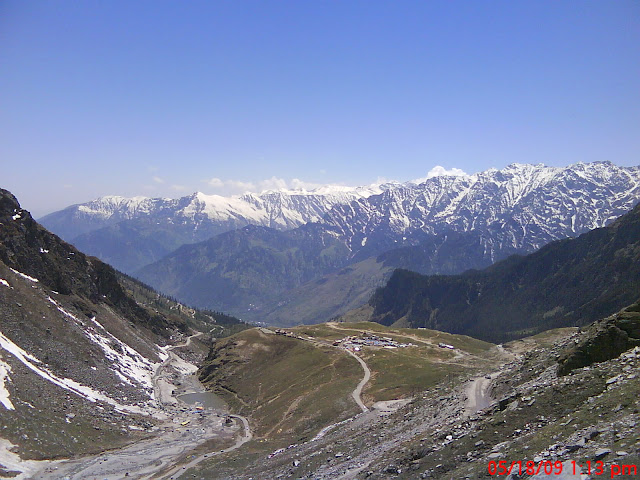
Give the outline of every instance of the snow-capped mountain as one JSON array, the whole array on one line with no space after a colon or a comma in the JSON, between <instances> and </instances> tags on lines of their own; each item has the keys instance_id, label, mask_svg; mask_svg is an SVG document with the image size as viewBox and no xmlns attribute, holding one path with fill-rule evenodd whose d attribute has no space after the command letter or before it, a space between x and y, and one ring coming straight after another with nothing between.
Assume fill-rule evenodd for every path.
<instances>
[{"instance_id":1,"label":"snow-capped mountain","mask_svg":"<svg viewBox=\"0 0 640 480\"><path fill-rule=\"evenodd\" d=\"M147 219L158 221L171 221L192 227L196 232L204 223L216 223L223 229L233 229L252 224L281 229L291 229L308 222L318 222L333 206L380 193L391 185L373 185L365 187L352 187L329 186L307 191L303 190L266 191L260 194L249 193L239 196L226 197L198 192L178 199L137 197L105 196L86 203L74 205L48 215L40 219L41 223L64 238L71 239L79 235L126 220Z\"/></svg>"},{"instance_id":2,"label":"snow-capped mountain","mask_svg":"<svg viewBox=\"0 0 640 480\"><path fill-rule=\"evenodd\" d=\"M475 174L438 175L411 182L383 184L357 188L329 186L314 190L274 191L230 197L197 193L177 199L164 199L105 197L53 213L41 219L42 224L80 248L127 272L132 272L161 258L182 245L206 240L218 234L251 225L287 230L312 222L324 224L345 243L354 259L358 260L400 247L417 245L430 236L474 231L488 261L492 262L511 253L532 251L553 240L574 236L607 223L630 210L640 199L640 167L619 167L607 161L561 167L513 164L501 170L493 169Z\"/></svg>"},{"instance_id":3,"label":"snow-capped mountain","mask_svg":"<svg viewBox=\"0 0 640 480\"><path fill-rule=\"evenodd\" d=\"M631 209L640 199L640 167L619 167L609 162L580 163L566 167L513 164L501 170L493 169L472 175L444 176L433 177L419 184L407 183L385 191L378 195L357 199L347 205L336 205L326 216L323 222L338 228L353 251L377 252L400 245L416 244L427 234L445 234L449 232L485 231L484 241L487 250L493 252L506 249L532 251L553 240L576 236L586 231L603 226Z\"/></svg>"},{"instance_id":4,"label":"snow-capped mountain","mask_svg":"<svg viewBox=\"0 0 640 480\"><path fill-rule=\"evenodd\" d=\"M640 167L620 167L603 162L573 165L565 168L514 164L502 170L491 170L472 175L437 176L418 184L412 182L394 185L377 194L333 206L320 223L308 224L286 232L277 232L267 227L243 229L217 236L205 242L186 246L136 272L147 283L190 304L225 310L279 323L320 322L340 313L345 306L354 307L354 297L366 303L366 291L371 292L383 282L390 270L400 267L426 274L455 274L473 268L483 268L512 254L530 253L553 240L571 237L604 225L627 212L640 201ZM321 302L300 304L297 298L318 299L321 285L323 293ZM345 275L351 275L352 283L345 287Z\"/></svg>"},{"instance_id":5,"label":"snow-capped mountain","mask_svg":"<svg viewBox=\"0 0 640 480\"><path fill-rule=\"evenodd\" d=\"M260 194L249 193L241 196L226 197L197 193L176 199L106 196L84 204L75 205L43 217L40 221L44 226L89 254L95 255L121 270L130 273L145 265L155 261L184 244L202 241L222 233L251 225L265 226L281 230L291 229L309 222L319 222L332 207L380 193L394 184L384 184L355 188L336 186L329 186L311 190L266 191Z\"/></svg>"}]
</instances>

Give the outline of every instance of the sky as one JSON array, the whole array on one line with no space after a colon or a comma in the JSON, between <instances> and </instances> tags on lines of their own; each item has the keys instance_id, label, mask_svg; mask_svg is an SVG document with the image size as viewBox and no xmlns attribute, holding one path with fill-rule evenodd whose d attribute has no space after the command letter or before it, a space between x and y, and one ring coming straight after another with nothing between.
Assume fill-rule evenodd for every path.
<instances>
[{"instance_id":1,"label":"sky","mask_svg":"<svg viewBox=\"0 0 640 480\"><path fill-rule=\"evenodd\" d=\"M248 0L218 1L114 0L110 1L0 0L0 187L11 190L35 217L107 194L176 197L199 191L226 195L272 188L312 187L321 184L366 185L382 180L404 181L424 177L434 168L472 173L517 162L557 165L606 160L625 166L640 165L640 1L612 1L401 1Z\"/></svg>"}]
</instances>

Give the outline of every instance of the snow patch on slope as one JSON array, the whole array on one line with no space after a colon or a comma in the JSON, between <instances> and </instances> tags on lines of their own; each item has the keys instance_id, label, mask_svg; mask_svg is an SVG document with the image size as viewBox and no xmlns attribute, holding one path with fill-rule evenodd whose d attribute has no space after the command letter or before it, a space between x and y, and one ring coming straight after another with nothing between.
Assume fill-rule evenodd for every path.
<instances>
[{"instance_id":1,"label":"snow patch on slope","mask_svg":"<svg viewBox=\"0 0 640 480\"><path fill-rule=\"evenodd\" d=\"M59 303L50 297L47 297L48 301L55 305L60 312L83 328L84 335L102 349L106 358L110 360L115 368L114 373L124 382L137 387L135 382L143 388L149 397L153 400L153 389L152 378L155 365L130 346L122 341L106 330L94 317L90 319L93 325L88 325L77 317L64 309Z\"/></svg>"},{"instance_id":2,"label":"snow patch on slope","mask_svg":"<svg viewBox=\"0 0 640 480\"><path fill-rule=\"evenodd\" d=\"M16 410L12 403L10 399L10 395L6 387L6 382L10 381L9 374L11 371L10 365L0 360L0 402L6 409L11 410Z\"/></svg>"},{"instance_id":3,"label":"snow patch on slope","mask_svg":"<svg viewBox=\"0 0 640 480\"><path fill-rule=\"evenodd\" d=\"M30 281L35 283L39 282L39 280L35 278L20 272L12 268L10 268L14 273Z\"/></svg>"},{"instance_id":4,"label":"snow patch on slope","mask_svg":"<svg viewBox=\"0 0 640 480\"><path fill-rule=\"evenodd\" d=\"M0 346L12 355L32 371L44 379L89 401L95 403L99 401L106 403L112 406L118 411L122 413L132 413L144 415L148 415L152 414L148 410L137 406L127 405L123 405L101 392L99 392L90 387L81 384L71 379L58 377L42 366L42 362L32 355L25 351L0 332Z\"/></svg>"},{"instance_id":5,"label":"snow patch on slope","mask_svg":"<svg viewBox=\"0 0 640 480\"><path fill-rule=\"evenodd\" d=\"M123 381L131 385L136 386L135 382L143 387L148 396L153 399L153 390L152 377L154 370L154 364L140 354L134 349L120 340L109 332L93 317L91 321L98 329L90 327L84 332L88 338L101 347L105 355L114 365L117 368L116 373Z\"/></svg>"},{"instance_id":6,"label":"snow patch on slope","mask_svg":"<svg viewBox=\"0 0 640 480\"><path fill-rule=\"evenodd\" d=\"M11 452L16 446L7 440L0 438L0 464L5 470L13 472L20 472L16 477L10 477L14 480L22 480L27 479L37 472L42 465L51 463L47 461L23 460L20 458L18 454Z\"/></svg>"}]
</instances>

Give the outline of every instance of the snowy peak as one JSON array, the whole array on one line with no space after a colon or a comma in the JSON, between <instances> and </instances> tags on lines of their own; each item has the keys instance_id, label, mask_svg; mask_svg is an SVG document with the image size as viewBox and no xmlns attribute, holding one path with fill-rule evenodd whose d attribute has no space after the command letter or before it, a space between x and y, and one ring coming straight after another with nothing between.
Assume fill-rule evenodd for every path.
<instances>
[{"instance_id":1,"label":"snowy peak","mask_svg":"<svg viewBox=\"0 0 640 480\"><path fill-rule=\"evenodd\" d=\"M340 229L353 249L362 244L363 237L379 237L395 244L412 243L423 233L445 234L449 231L464 232L475 230L492 232L493 241L519 249L533 250L552 240L576 235L591 229L604 226L613 219L629 211L640 199L640 167L618 167L609 162L581 163L562 168L539 165L512 164L502 170L492 169L472 175L449 175L432 177L417 185L409 183L388 190L379 195L357 200L348 205L337 205L326 215L325 222ZM488 244L489 250L496 247Z\"/></svg>"},{"instance_id":2,"label":"snowy peak","mask_svg":"<svg viewBox=\"0 0 640 480\"><path fill-rule=\"evenodd\" d=\"M619 167L607 161L558 167L514 163L500 170L494 168L470 175L456 169L433 168L420 182L380 183L360 187L324 186L313 189L281 190L227 197L199 192L178 199L105 197L51 214L41 219L42 224L65 239L129 273L160 258L184 244L202 241L222 233L252 225L288 230L310 223L322 223L341 236L346 245L354 251L381 252L391 248L419 243L425 235L455 232L482 231L486 249L492 259L497 251L531 251L553 240L577 235L587 230L602 226L631 209L640 199L640 167ZM143 245L139 252L131 252L127 245Z\"/></svg>"},{"instance_id":3,"label":"snowy peak","mask_svg":"<svg viewBox=\"0 0 640 480\"><path fill-rule=\"evenodd\" d=\"M118 196L104 196L90 202L76 206L78 211L87 215L91 215L106 218L116 216L123 219L130 218L142 212L147 212L160 199L151 199L146 197L140 196L129 198Z\"/></svg>"},{"instance_id":4,"label":"snowy peak","mask_svg":"<svg viewBox=\"0 0 640 480\"><path fill-rule=\"evenodd\" d=\"M179 224L185 229L191 229L191 237L186 240L190 242L204 239L211 235L250 225L258 225L281 229L291 229L306 223L321 221L328 211L335 206L381 193L387 189L392 188L393 184L373 185L359 187L352 187L329 185L310 190L289 190L267 191L260 194L250 193L238 196L225 197L198 192L176 199L138 197L104 196L90 202L72 206L46 216L40 220L42 224L68 241L72 241L78 236L125 221L140 221L158 225L172 225Z\"/></svg>"}]
</instances>

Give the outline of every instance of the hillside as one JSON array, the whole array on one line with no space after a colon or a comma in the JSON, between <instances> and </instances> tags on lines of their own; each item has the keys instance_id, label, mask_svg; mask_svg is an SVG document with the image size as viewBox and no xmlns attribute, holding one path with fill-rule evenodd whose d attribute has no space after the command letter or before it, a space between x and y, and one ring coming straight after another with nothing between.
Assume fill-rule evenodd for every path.
<instances>
[{"instance_id":1,"label":"hillside","mask_svg":"<svg viewBox=\"0 0 640 480\"><path fill-rule=\"evenodd\" d=\"M424 274L455 274L471 268L483 268L492 264L493 260L487 252L482 240L487 235L480 232L473 231L460 233L454 232L444 235L425 235L418 245L402 247L386 251L376 257L370 257L355 263L351 262L336 272L331 272L311 281L304 283L293 290L286 290L273 301L267 304L253 316L249 313L246 318L251 318L275 325L291 326L301 324L311 324L329 320L342 315L367 303L377 288L385 285L395 269L403 268ZM506 251L499 254L498 260L506 255Z\"/></svg>"},{"instance_id":2,"label":"hillside","mask_svg":"<svg viewBox=\"0 0 640 480\"><path fill-rule=\"evenodd\" d=\"M199 312L164 297L138 282L123 276L96 258L87 256L41 227L7 190L0 190L0 422L3 427L0 437L0 476L36 471L45 459L70 457L109 450L150 436L167 417L157 376L161 370L171 372L177 379L192 367L184 360L175 360L170 343L184 342L194 326L223 335L244 327L238 320L215 312Z\"/></svg>"},{"instance_id":3,"label":"hillside","mask_svg":"<svg viewBox=\"0 0 640 480\"><path fill-rule=\"evenodd\" d=\"M397 329L369 323L319 325L286 330L289 337L251 330L232 338L211 353L201 374L209 379L212 387L227 384L238 389L232 394L254 406L252 422L278 424L278 436L264 435L241 451L211 459L186 472L186 477L204 480L236 480L252 478L375 480L428 478L441 479L515 478L548 479L544 474L545 465L566 475L552 478L572 478L574 463L578 474L587 478L587 462L591 462L592 475L597 466L609 478L638 479L640 425L637 377L640 361L639 308L637 304L581 330L574 328L557 329L497 346L460 336L426 330ZM319 355L344 334L363 339L363 332L406 342L408 336L428 342L421 347L390 349L380 346L362 346L357 353L374 373L364 389L368 411L327 426L311 439L295 426L307 425L308 410L271 406L283 396L308 398L313 377L303 368L288 377L277 376L275 386L263 395L264 387L272 384L268 366L279 369L280 360L303 362L316 342ZM342 403L349 389L338 382L332 396L318 395L322 413L327 402ZM373 404L377 398L384 398L386 382L403 388L389 396L406 401ZM488 471L491 465L497 469L501 460L523 474L518 476ZM242 384L233 373L248 372L259 369L248 384ZM541 467L539 475L526 475L527 461ZM434 365L453 370L430 378ZM402 360L408 350L421 348L409 363ZM345 369L345 376L355 385L354 371ZM433 357L429 344L446 356ZM467 367L460 370L455 357L465 356L459 363ZM327 376L320 376L316 384L322 386ZM417 380L411 387L403 379ZM449 342L452 349L436 345ZM383 351L388 356L376 361ZM337 410L336 421L344 411Z\"/></svg>"},{"instance_id":4,"label":"hillside","mask_svg":"<svg viewBox=\"0 0 640 480\"><path fill-rule=\"evenodd\" d=\"M293 289L323 273L332 271L344 264L349 255L347 249L336 237L335 232L321 225L310 224L297 229L283 232L266 227L249 226L242 229L219 235L205 242L183 246L157 263L147 266L136 273L137 277L161 291L197 307L222 309L244 318L247 311L257 310L256 320L260 319L264 303L275 301L282 292Z\"/></svg>"},{"instance_id":5,"label":"hillside","mask_svg":"<svg viewBox=\"0 0 640 480\"><path fill-rule=\"evenodd\" d=\"M526 257L514 256L481 271L472 271L456 276L424 276L404 270L395 271L386 286L378 290L370 300L374 320L387 325L396 324L433 328L498 341L521 337L552 328L575 325L584 325L614 312L638 299L640 295L640 205L609 226L589 232L577 238L557 241Z\"/></svg>"},{"instance_id":6,"label":"hillside","mask_svg":"<svg viewBox=\"0 0 640 480\"><path fill-rule=\"evenodd\" d=\"M377 402L407 399L416 392L430 388L444 380L466 376L495 362L497 354L491 350L491 344L466 337L426 330L390 329L374 323L342 324L330 323L282 330L254 328L215 343L199 372L201 381L209 388L225 398L235 411L249 418L254 430L254 437L271 445L309 441L326 425L350 418L360 411L351 394L363 375L362 367L347 352L347 344L336 343L348 337L364 339L382 337L389 339L389 344L358 348L357 353L371 369L371 378L364 386L361 398L369 408ZM438 347L442 341L453 346L455 350ZM381 343L376 340L362 340L371 343Z\"/></svg>"}]
</instances>

